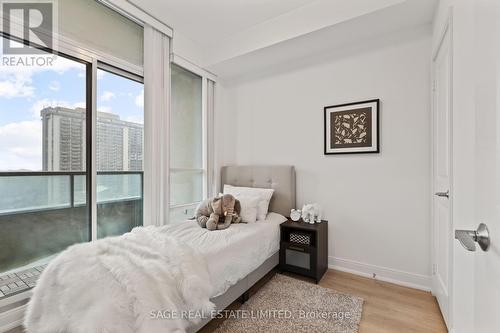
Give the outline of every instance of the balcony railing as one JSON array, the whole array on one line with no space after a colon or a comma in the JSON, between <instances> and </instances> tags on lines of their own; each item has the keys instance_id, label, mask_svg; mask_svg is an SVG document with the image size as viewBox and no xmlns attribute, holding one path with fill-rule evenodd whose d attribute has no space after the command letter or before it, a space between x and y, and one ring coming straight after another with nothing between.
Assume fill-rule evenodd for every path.
<instances>
[{"instance_id":1,"label":"balcony railing","mask_svg":"<svg viewBox=\"0 0 500 333\"><path fill-rule=\"evenodd\" d=\"M86 172L0 172L0 193L6 194L0 197L0 215L33 212L48 210L78 207L86 205ZM97 204L132 200L141 200L143 195L143 171L103 171L97 173Z\"/></svg>"},{"instance_id":2,"label":"balcony railing","mask_svg":"<svg viewBox=\"0 0 500 333\"><path fill-rule=\"evenodd\" d=\"M55 254L73 244L90 240L90 222L86 191L86 172L0 172L0 272L23 266L35 261ZM134 227L143 225L143 171L113 171L111 172L98 172L96 177L97 223L97 234L98 238L126 233Z\"/></svg>"}]
</instances>

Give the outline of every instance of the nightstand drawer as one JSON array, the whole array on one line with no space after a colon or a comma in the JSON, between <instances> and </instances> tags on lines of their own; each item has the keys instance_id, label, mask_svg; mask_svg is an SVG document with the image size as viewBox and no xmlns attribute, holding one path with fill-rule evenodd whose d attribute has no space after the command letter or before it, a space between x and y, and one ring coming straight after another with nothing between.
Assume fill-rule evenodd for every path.
<instances>
[{"instance_id":1,"label":"nightstand drawer","mask_svg":"<svg viewBox=\"0 0 500 333\"><path fill-rule=\"evenodd\" d=\"M292 246L291 246L285 249L285 264L291 266L299 267L308 270L312 269L311 268L311 255L300 248L296 248ZM300 251L297 250L300 249Z\"/></svg>"},{"instance_id":2,"label":"nightstand drawer","mask_svg":"<svg viewBox=\"0 0 500 333\"><path fill-rule=\"evenodd\" d=\"M316 269L316 248L314 247L298 244L290 242L281 242L280 247L280 260L282 269L312 277L314 277Z\"/></svg>"}]
</instances>

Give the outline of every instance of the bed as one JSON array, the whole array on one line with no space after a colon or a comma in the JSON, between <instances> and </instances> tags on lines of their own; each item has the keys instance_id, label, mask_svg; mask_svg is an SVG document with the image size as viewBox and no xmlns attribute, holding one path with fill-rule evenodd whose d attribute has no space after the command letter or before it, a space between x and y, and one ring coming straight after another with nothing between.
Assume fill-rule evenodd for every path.
<instances>
[{"instance_id":1,"label":"bed","mask_svg":"<svg viewBox=\"0 0 500 333\"><path fill-rule=\"evenodd\" d=\"M225 230L210 231L203 229L193 220L158 227L154 226L136 228L130 232L118 237L110 237L92 242L73 245L52 260L39 278L27 307L24 324L28 333L45 333L62 332L71 333L104 332L138 333L169 332L196 332L210 320L210 315L203 315L204 319L184 317L183 314L194 312L205 314L214 314L214 310L222 310L242 295L247 298L248 289L278 264L279 238L279 226L295 205L295 171L293 166L228 166L221 168L221 185L267 188L274 188L266 221L246 224L234 224Z\"/></svg>"},{"instance_id":2,"label":"bed","mask_svg":"<svg viewBox=\"0 0 500 333\"><path fill-rule=\"evenodd\" d=\"M265 222L259 222L249 225L233 225L227 230L227 234L237 234L241 236L232 238L222 250L234 248L231 257L226 257L224 261L225 269L219 267L221 260L216 260L219 249L213 249L209 254L207 260L212 263L210 275L214 278L222 277L223 283L216 281L216 295L210 299L216 305L216 309L222 310L243 295L259 280L279 264L279 224L284 221L280 216L289 216L290 210L295 207L296 197L295 168L291 166L225 166L221 168L220 183L222 189L224 184L247 187L268 188L274 189L274 193L269 206L269 214ZM250 262L246 267L247 273L235 281L229 281L224 278L234 274L226 272L234 265L240 266L245 258L255 258L257 261ZM188 332L196 332L211 320L207 318L196 325L189 328ZM224 230L216 236L224 237ZM239 274L246 269L238 267ZM241 241L243 246L236 246Z\"/></svg>"}]
</instances>

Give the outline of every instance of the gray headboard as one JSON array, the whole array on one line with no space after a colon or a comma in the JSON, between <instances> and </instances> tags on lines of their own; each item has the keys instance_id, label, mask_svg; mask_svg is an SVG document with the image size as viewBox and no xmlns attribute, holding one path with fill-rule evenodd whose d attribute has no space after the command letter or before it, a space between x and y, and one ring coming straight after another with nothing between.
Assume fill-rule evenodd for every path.
<instances>
[{"instance_id":1,"label":"gray headboard","mask_svg":"<svg viewBox=\"0 0 500 333\"><path fill-rule=\"evenodd\" d=\"M288 217L292 208L296 208L296 183L295 170L294 166L223 166L221 169L221 191L223 188L224 184L247 187L270 188L275 190L270 203L269 211L278 213Z\"/></svg>"}]
</instances>

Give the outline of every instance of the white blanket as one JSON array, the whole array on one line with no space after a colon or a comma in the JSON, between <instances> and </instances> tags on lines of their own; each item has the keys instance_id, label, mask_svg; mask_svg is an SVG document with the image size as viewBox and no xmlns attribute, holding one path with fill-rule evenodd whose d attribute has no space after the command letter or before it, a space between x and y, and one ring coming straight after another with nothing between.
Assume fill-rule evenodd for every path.
<instances>
[{"instance_id":1,"label":"white blanket","mask_svg":"<svg viewBox=\"0 0 500 333\"><path fill-rule=\"evenodd\" d=\"M186 320L180 317L183 311L211 312L214 305L208 300L214 292L206 262L198 252L170 236L167 227L135 228L131 233L90 243L74 245L55 258L45 270L39 280L29 303L25 319L25 326L28 333L136 333L183 332L186 327L196 322L196 319ZM152 319L153 315L169 309L174 319Z\"/></svg>"},{"instance_id":2,"label":"white blanket","mask_svg":"<svg viewBox=\"0 0 500 333\"><path fill-rule=\"evenodd\" d=\"M195 249L203 256L208 264L209 271L214 288L214 293L212 297L217 296L227 291L227 289L256 269L267 259L279 250L280 230L279 225L288 219L279 214L271 212L267 216L266 220L247 224L243 223L235 224L224 230L210 231L199 227L196 221L185 221L168 226L168 234L175 238L181 243L186 244Z\"/></svg>"}]
</instances>

